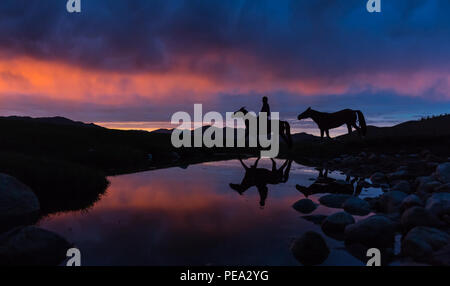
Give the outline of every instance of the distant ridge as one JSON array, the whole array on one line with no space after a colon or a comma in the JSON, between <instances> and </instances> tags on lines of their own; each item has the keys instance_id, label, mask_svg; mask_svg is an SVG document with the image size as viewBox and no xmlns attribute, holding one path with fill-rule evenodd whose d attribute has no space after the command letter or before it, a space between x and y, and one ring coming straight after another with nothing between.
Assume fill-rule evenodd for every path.
<instances>
[{"instance_id":1,"label":"distant ridge","mask_svg":"<svg viewBox=\"0 0 450 286\"><path fill-rule=\"evenodd\" d=\"M59 116L53 117L44 117L34 118L26 116L9 116L7 117L0 117L0 119L19 121L26 121L39 123L43 123L59 125L77 126L90 127L103 128L99 126L92 123L86 123L79 121L74 121L64 117Z\"/></svg>"}]
</instances>

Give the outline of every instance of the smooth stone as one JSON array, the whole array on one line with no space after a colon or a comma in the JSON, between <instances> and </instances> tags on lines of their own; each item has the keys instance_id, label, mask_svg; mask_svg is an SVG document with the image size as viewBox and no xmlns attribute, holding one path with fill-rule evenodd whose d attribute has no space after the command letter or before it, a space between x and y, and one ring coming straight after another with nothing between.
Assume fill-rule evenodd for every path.
<instances>
[{"instance_id":1,"label":"smooth stone","mask_svg":"<svg viewBox=\"0 0 450 286\"><path fill-rule=\"evenodd\" d=\"M423 207L412 207L404 212L401 218L401 224L405 230L409 230L417 226L422 226L437 227L443 224L437 218Z\"/></svg>"},{"instance_id":2,"label":"smooth stone","mask_svg":"<svg viewBox=\"0 0 450 286\"><path fill-rule=\"evenodd\" d=\"M427 200L425 208L430 212L436 216L440 218L441 217L450 214L450 193L435 193Z\"/></svg>"},{"instance_id":3,"label":"smooth stone","mask_svg":"<svg viewBox=\"0 0 450 286\"><path fill-rule=\"evenodd\" d=\"M411 187L408 181L404 180L402 180L398 182L393 186L392 190L397 191L403 192L406 193L410 193L411 191Z\"/></svg>"},{"instance_id":4,"label":"smooth stone","mask_svg":"<svg viewBox=\"0 0 450 286\"><path fill-rule=\"evenodd\" d=\"M390 247L393 245L396 228L395 223L388 218L384 216L380 215L374 215L359 221L353 224L349 225L345 228L345 239L346 243L360 243L369 247Z\"/></svg>"},{"instance_id":5,"label":"smooth stone","mask_svg":"<svg viewBox=\"0 0 450 286\"><path fill-rule=\"evenodd\" d=\"M445 192L450 193L450 183L446 184L445 184L437 186L433 189L433 192L439 193L443 193Z\"/></svg>"},{"instance_id":6,"label":"smooth stone","mask_svg":"<svg viewBox=\"0 0 450 286\"><path fill-rule=\"evenodd\" d=\"M0 265L57 265L66 259L67 250L73 246L59 235L49 231L33 226L28 226L24 227L17 227L10 231L0 235Z\"/></svg>"},{"instance_id":7,"label":"smooth stone","mask_svg":"<svg viewBox=\"0 0 450 286\"><path fill-rule=\"evenodd\" d=\"M346 212L339 212L328 216L323 222L321 226L324 232L330 232L328 233L337 232L342 232L344 231L346 226L355 223L354 219L351 215Z\"/></svg>"},{"instance_id":8,"label":"smooth stone","mask_svg":"<svg viewBox=\"0 0 450 286\"><path fill-rule=\"evenodd\" d=\"M317 208L317 204L312 201L313 200L307 199L302 199L293 204L293 208L298 211L305 214L308 214L312 212Z\"/></svg>"},{"instance_id":9,"label":"smooth stone","mask_svg":"<svg viewBox=\"0 0 450 286\"><path fill-rule=\"evenodd\" d=\"M377 173L372 174L370 178L370 181L375 184L383 184L387 182L387 179L385 174L380 172L375 172Z\"/></svg>"},{"instance_id":10,"label":"smooth stone","mask_svg":"<svg viewBox=\"0 0 450 286\"><path fill-rule=\"evenodd\" d=\"M450 243L446 246L437 251L433 253L431 261L433 265L446 266L450 266Z\"/></svg>"},{"instance_id":11,"label":"smooth stone","mask_svg":"<svg viewBox=\"0 0 450 286\"><path fill-rule=\"evenodd\" d=\"M396 180L400 180L408 177L408 171L404 170L400 170L395 172L387 174L387 176L388 180L392 181Z\"/></svg>"},{"instance_id":12,"label":"smooth stone","mask_svg":"<svg viewBox=\"0 0 450 286\"><path fill-rule=\"evenodd\" d=\"M380 206L382 211L387 213L396 212L398 211L401 204L404 199L408 196L406 193L398 191L391 191L384 193L380 198Z\"/></svg>"},{"instance_id":13,"label":"smooth stone","mask_svg":"<svg viewBox=\"0 0 450 286\"><path fill-rule=\"evenodd\" d=\"M434 174L437 179L445 184L450 183L450 162L446 162L448 163L445 163L438 165Z\"/></svg>"},{"instance_id":14,"label":"smooth stone","mask_svg":"<svg viewBox=\"0 0 450 286\"><path fill-rule=\"evenodd\" d=\"M299 238L294 241L291 247L291 250L294 256L298 261L304 265L318 265L322 263L326 260L329 255L330 251L324 239L321 235L316 232L308 231Z\"/></svg>"},{"instance_id":15,"label":"smooth stone","mask_svg":"<svg viewBox=\"0 0 450 286\"><path fill-rule=\"evenodd\" d=\"M320 198L319 201L322 205L332 208L342 208L343 203L348 199L352 197L351 195L345 194L327 194L329 195L325 195Z\"/></svg>"},{"instance_id":16,"label":"smooth stone","mask_svg":"<svg viewBox=\"0 0 450 286\"><path fill-rule=\"evenodd\" d=\"M353 215L357 215L362 216L368 215L371 211L371 209L370 204L366 201L357 197L351 197L344 202L342 206L345 211Z\"/></svg>"},{"instance_id":17,"label":"smooth stone","mask_svg":"<svg viewBox=\"0 0 450 286\"><path fill-rule=\"evenodd\" d=\"M450 239L450 235L444 232L434 228L426 227L422 226L418 226L410 230L404 238L402 242L402 253L407 256L410 256L419 261L426 261L430 260L434 251L438 251L449 243Z\"/></svg>"},{"instance_id":18,"label":"smooth stone","mask_svg":"<svg viewBox=\"0 0 450 286\"><path fill-rule=\"evenodd\" d=\"M400 207L402 210L405 210L411 207L416 206L424 206L424 204L420 198L416 195L415 194L411 194L404 199L401 204Z\"/></svg>"},{"instance_id":19,"label":"smooth stone","mask_svg":"<svg viewBox=\"0 0 450 286\"><path fill-rule=\"evenodd\" d=\"M18 225L30 223L35 219L36 219L40 210L40 206L38 198L30 188L12 176L0 173L0 230L4 231Z\"/></svg>"},{"instance_id":20,"label":"smooth stone","mask_svg":"<svg viewBox=\"0 0 450 286\"><path fill-rule=\"evenodd\" d=\"M328 217L325 215L310 215L306 216L302 216L302 218L315 224L321 225L320 224Z\"/></svg>"},{"instance_id":21,"label":"smooth stone","mask_svg":"<svg viewBox=\"0 0 450 286\"><path fill-rule=\"evenodd\" d=\"M420 185L417 190L422 193L430 193L434 192L435 189L440 187L443 184L437 181L429 181L431 182L427 182Z\"/></svg>"}]
</instances>

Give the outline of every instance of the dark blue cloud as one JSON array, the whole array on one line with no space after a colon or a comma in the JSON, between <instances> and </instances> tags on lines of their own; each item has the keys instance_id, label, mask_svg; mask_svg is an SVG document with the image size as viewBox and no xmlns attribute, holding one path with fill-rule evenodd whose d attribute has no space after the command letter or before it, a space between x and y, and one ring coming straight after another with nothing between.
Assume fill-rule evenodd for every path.
<instances>
[{"instance_id":1,"label":"dark blue cloud","mask_svg":"<svg viewBox=\"0 0 450 286\"><path fill-rule=\"evenodd\" d=\"M82 14L68 14L65 10L65 0L3 0L0 6L0 51L12 53L23 53L37 57L67 61L78 65L104 69L150 70L168 71L183 58L194 72L215 74L219 77L233 68L233 63L218 60L214 66L199 64L199 58L208 53L249 55L257 59L258 67L269 69L281 77L310 77L323 76L332 78L361 72L398 71L416 69L450 70L450 20L448 16L450 2L446 0L408 0L382 1L383 13L370 15L365 9L365 0L263 0L259 1L229 0L225 1L179 0L164 1L158 0L96 0L82 1Z\"/></svg>"}]
</instances>

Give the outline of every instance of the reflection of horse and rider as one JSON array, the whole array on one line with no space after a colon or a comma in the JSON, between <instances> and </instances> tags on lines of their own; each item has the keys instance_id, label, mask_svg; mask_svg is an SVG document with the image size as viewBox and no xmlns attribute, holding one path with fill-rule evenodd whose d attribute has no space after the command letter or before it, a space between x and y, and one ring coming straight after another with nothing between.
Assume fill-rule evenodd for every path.
<instances>
[{"instance_id":1,"label":"reflection of horse and rider","mask_svg":"<svg viewBox=\"0 0 450 286\"><path fill-rule=\"evenodd\" d=\"M251 187L256 186L259 193L260 199L260 206L263 207L267 198L268 192L267 184L276 185L281 183L285 183L288 181L292 160L286 160L280 168L277 168L276 163L272 158L272 170L257 167L260 159L258 157L254 164L249 167L240 159L239 160L241 163L245 170L245 176L240 184L230 184L230 187L241 195Z\"/></svg>"}]
</instances>

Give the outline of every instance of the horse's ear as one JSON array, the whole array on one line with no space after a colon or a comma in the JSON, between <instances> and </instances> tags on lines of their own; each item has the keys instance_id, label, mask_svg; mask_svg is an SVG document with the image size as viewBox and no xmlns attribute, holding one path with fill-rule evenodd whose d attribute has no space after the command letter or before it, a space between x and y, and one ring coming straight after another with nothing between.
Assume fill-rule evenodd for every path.
<instances>
[{"instance_id":1,"label":"horse's ear","mask_svg":"<svg viewBox=\"0 0 450 286\"><path fill-rule=\"evenodd\" d=\"M309 107L308 110L311 110L311 107Z\"/></svg>"}]
</instances>

